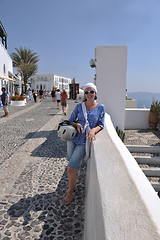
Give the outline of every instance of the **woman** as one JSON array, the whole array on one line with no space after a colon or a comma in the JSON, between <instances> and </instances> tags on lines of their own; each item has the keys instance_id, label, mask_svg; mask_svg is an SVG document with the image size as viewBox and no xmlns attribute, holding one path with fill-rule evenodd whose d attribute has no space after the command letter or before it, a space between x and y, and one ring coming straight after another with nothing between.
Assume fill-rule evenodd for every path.
<instances>
[{"instance_id":1,"label":"woman","mask_svg":"<svg viewBox=\"0 0 160 240\"><path fill-rule=\"evenodd\" d=\"M60 95L61 95L61 99L62 111L65 116L66 114L67 100L68 96L66 91L63 87L62 92Z\"/></svg>"},{"instance_id":2,"label":"woman","mask_svg":"<svg viewBox=\"0 0 160 240\"><path fill-rule=\"evenodd\" d=\"M105 112L104 105L96 102L97 96L96 97L97 90L96 86L92 83L87 83L84 88L85 92L85 103L87 114L87 119L89 123L90 130L86 136L86 131L83 129L86 123L82 108L82 104L81 103L77 104L71 115L69 121L72 126L76 127L78 132L74 138L70 141L67 141L67 160L69 161L67 171L68 171L69 187L66 191L65 194L66 195L63 201L64 204L67 204L71 202L73 198L73 193L76 185L77 177L77 170L81 160L84 158L86 152L85 150L86 138L87 136L89 142L91 142L96 139L96 138L95 134L104 128L104 120Z\"/></svg>"},{"instance_id":3,"label":"woman","mask_svg":"<svg viewBox=\"0 0 160 240\"><path fill-rule=\"evenodd\" d=\"M35 90L33 88L32 92L34 100L34 102L37 102L37 94Z\"/></svg>"},{"instance_id":4,"label":"woman","mask_svg":"<svg viewBox=\"0 0 160 240\"><path fill-rule=\"evenodd\" d=\"M56 92L57 105L57 109L59 109L59 107L61 100L60 93L60 89L57 89Z\"/></svg>"},{"instance_id":5,"label":"woman","mask_svg":"<svg viewBox=\"0 0 160 240\"><path fill-rule=\"evenodd\" d=\"M56 86L54 86L51 93L53 103L56 99Z\"/></svg>"},{"instance_id":6,"label":"woman","mask_svg":"<svg viewBox=\"0 0 160 240\"><path fill-rule=\"evenodd\" d=\"M32 92L30 88L28 92L29 96L29 100L33 99L32 98Z\"/></svg>"}]
</instances>

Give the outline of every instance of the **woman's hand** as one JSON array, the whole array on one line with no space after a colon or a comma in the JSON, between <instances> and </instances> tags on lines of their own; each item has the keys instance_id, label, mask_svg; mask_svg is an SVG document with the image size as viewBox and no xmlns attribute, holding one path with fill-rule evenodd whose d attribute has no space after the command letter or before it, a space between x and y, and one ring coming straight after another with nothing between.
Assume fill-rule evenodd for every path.
<instances>
[{"instance_id":1,"label":"woman's hand","mask_svg":"<svg viewBox=\"0 0 160 240\"><path fill-rule=\"evenodd\" d=\"M81 124L77 123L76 122L76 127L78 132L81 133L83 133L84 132L83 127Z\"/></svg>"},{"instance_id":2,"label":"woman's hand","mask_svg":"<svg viewBox=\"0 0 160 240\"><path fill-rule=\"evenodd\" d=\"M95 140L96 138L95 134L95 130L93 129L92 128L86 136L87 137L89 142L91 142Z\"/></svg>"}]
</instances>

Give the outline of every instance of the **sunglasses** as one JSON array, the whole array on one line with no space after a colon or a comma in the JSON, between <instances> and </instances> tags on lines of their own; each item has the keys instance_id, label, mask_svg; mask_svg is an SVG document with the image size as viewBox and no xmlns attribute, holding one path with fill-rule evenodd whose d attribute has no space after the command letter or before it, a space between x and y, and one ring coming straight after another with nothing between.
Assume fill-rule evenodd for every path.
<instances>
[{"instance_id":1,"label":"sunglasses","mask_svg":"<svg viewBox=\"0 0 160 240\"><path fill-rule=\"evenodd\" d=\"M89 94L94 94L96 92L93 90L89 90L91 91L85 91L85 94L91 93Z\"/></svg>"}]
</instances>

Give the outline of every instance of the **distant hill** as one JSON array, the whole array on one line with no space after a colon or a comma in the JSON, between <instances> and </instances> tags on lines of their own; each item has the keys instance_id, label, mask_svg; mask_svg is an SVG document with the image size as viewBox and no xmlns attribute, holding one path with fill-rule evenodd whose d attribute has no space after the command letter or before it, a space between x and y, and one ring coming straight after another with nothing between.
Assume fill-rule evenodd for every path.
<instances>
[{"instance_id":1,"label":"distant hill","mask_svg":"<svg viewBox=\"0 0 160 240\"><path fill-rule=\"evenodd\" d=\"M156 93L146 92L131 92L127 93L130 95L141 96L156 97L160 97L160 93Z\"/></svg>"}]
</instances>

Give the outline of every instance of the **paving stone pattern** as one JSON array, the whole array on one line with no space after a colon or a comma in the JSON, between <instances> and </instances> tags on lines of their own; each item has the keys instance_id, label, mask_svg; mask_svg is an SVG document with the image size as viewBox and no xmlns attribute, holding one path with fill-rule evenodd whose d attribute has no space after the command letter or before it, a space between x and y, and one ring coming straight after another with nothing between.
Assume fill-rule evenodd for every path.
<instances>
[{"instance_id":1,"label":"paving stone pattern","mask_svg":"<svg viewBox=\"0 0 160 240\"><path fill-rule=\"evenodd\" d=\"M129 145L160 145L160 131L158 130L145 129L143 130L125 130L125 137L124 144Z\"/></svg>"},{"instance_id":2,"label":"paving stone pattern","mask_svg":"<svg viewBox=\"0 0 160 240\"><path fill-rule=\"evenodd\" d=\"M40 160L31 162L25 166L23 170L16 180L11 188L7 191L3 197L0 197L0 239L5 240L24 240L38 240L42 239L47 240L51 239L78 240L83 239L84 223L84 210L85 188L86 162L82 162L78 172L78 180L73 201L67 205L62 205L62 200L64 197L64 193L68 186L66 151L66 143L59 139L55 130L50 133L45 142L39 146L36 150L32 152L32 157L38 158ZM48 121L59 113L56 107L56 103L52 103L50 98L47 98L38 106L24 114L22 114L11 120L7 119L8 120L0 125L5 144L2 146L1 161L1 166L3 167L7 158L14 153L16 149L20 149L22 144L23 144L32 137L34 133L44 125ZM70 105L66 119L68 118L75 105L72 101L68 103ZM16 141L16 145L14 145L15 139Z\"/></svg>"}]
</instances>

